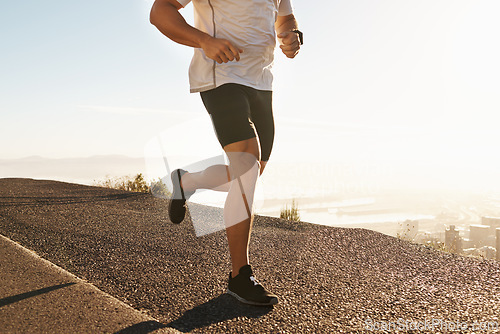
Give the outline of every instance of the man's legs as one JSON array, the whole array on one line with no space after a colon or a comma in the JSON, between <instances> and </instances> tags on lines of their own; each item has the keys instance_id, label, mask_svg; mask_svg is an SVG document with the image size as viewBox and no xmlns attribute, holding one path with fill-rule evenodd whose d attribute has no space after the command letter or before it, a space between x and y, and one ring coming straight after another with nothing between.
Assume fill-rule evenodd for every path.
<instances>
[{"instance_id":1,"label":"man's legs","mask_svg":"<svg viewBox=\"0 0 500 334\"><path fill-rule=\"evenodd\" d=\"M230 161L230 169L234 179L231 184L226 201L224 211L224 218L226 226L226 231L232 263L232 278L238 274L240 268L249 264L248 253L248 249L253 219L253 201L256 183L260 172L260 165L258 161L260 154L258 140L254 138L230 144L224 147Z\"/></svg>"},{"instance_id":2,"label":"man's legs","mask_svg":"<svg viewBox=\"0 0 500 334\"><path fill-rule=\"evenodd\" d=\"M192 191L198 189L209 189L228 192L224 210L224 218L229 249L232 262L232 273L233 277L237 275L241 267L249 264L248 253L248 248L251 232L253 217L252 207L255 187L258 175L262 173L267 162L259 162L258 159L260 151L257 137L225 145L224 149L230 161L230 165L217 165L211 166L201 172L184 174L181 180L181 184L185 191Z\"/></svg>"},{"instance_id":3,"label":"man's legs","mask_svg":"<svg viewBox=\"0 0 500 334\"><path fill-rule=\"evenodd\" d=\"M188 191L200 189L208 189L216 191L227 192L229 191L231 179L228 165L213 165L200 172L187 173L182 176L181 182L184 189ZM260 174L261 176L268 161L259 161L260 169Z\"/></svg>"},{"instance_id":4,"label":"man's legs","mask_svg":"<svg viewBox=\"0 0 500 334\"><path fill-rule=\"evenodd\" d=\"M181 181L183 189L187 190L208 189L216 191L228 192L229 190L231 178L230 177L229 167L226 165L213 165L200 172L189 173L183 174Z\"/></svg>"},{"instance_id":5,"label":"man's legs","mask_svg":"<svg viewBox=\"0 0 500 334\"><path fill-rule=\"evenodd\" d=\"M265 290L263 286L256 281L249 263L248 251L253 219L253 203L256 184L259 176L263 171L272 149L274 137L274 122L272 112L272 91L259 91L252 88L236 84L226 84L200 94L210 116L218 139L229 159L229 166L221 165L212 166L199 173L190 173L182 171L181 181L172 180L181 185L179 192L185 191L188 195L177 203L178 216L183 216L182 209L186 199L196 189L209 189L228 192L224 208L224 220L232 265L232 270L228 283L228 293L244 303L255 305L272 305L278 302L277 296Z\"/></svg>"}]
</instances>

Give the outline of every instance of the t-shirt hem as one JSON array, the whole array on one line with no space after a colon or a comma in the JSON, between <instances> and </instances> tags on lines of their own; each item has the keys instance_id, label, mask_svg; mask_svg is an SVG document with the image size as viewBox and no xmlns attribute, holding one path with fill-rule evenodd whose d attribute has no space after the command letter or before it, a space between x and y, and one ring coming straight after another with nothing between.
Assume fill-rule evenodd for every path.
<instances>
[{"instance_id":1,"label":"t-shirt hem","mask_svg":"<svg viewBox=\"0 0 500 334\"><path fill-rule=\"evenodd\" d=\"M212 85L200 87L190 88L190 93L195 93L202 92L216 88L217 86L213 84L210 84Z\"/></svg>"},{"instance_id":2,"label":"t-shirt hem","mask_svg":"<svg viewBox=\"0 0 500 334\"><path fill-rule=\"evenodd\" d=\"M216 85L212 84L207 86L200 87L190 88L190 93L197 93L207 91L221 86L225 84L231 83L238 84L259 90L264 91L272 91L272 86L265 86L252 84L247 82L235 81L221 81L216 84Z\"/></svg>"}]
</instances>

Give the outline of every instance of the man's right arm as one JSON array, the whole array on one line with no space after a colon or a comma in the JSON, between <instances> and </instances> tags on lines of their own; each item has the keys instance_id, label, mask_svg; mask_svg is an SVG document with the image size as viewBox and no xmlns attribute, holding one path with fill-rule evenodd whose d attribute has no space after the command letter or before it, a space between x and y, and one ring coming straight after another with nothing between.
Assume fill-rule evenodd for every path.
<instances>
[{"instance_id":1,"label":"man's right arm","mask_svg":"<svg viewBox=\"0 0 500 334\"><path fill-rule=\"evenodd\" d=\"M239 61L242 50L236 47L229 40L215 38L189 25L178 11L183 7L180 3L175 0L156 0L152 7L150 15L150 22L157 27L159 31L172 40L180 44L203 49L207 57L214 60L218 63L224 63L235 60Z\"/></svg>"}]
</instances>

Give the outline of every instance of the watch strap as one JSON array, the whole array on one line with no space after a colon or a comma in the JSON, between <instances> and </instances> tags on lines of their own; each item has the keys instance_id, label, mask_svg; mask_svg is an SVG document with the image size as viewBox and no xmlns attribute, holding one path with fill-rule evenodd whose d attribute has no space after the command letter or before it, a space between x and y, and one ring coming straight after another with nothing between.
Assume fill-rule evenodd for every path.
<instances>
[{"instance_id":1,"label":"watch strap","mask_svg":"<svg viewBox=\"0 0 500 334\"><path fill-rule=\"evenodd\" d=\"M300 44L303 45L303 34L300 30L296 29L290 31L293 32L297 34L298 34Z\"/></svg>"}]
</instances>

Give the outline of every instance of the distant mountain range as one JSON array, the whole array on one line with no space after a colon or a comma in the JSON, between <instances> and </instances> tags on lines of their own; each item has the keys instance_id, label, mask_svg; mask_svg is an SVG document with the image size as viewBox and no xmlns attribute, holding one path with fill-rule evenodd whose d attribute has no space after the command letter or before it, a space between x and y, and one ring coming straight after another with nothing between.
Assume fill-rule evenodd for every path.
<instances>
[{"instance_id":1,"label":"distant mountain range","mask_svg":"<svg viewBox=\"0 0 500 334\"><path fill-rule=\"evenodd\" d=\"M145 163L143 158L136 158L119 155L101 155L84 158L66 158L56 159L37 156L32 156L16 159L0 159L0 178L17 177L39 179L47 179L78 183L83 184L92 184L94 180L101 180L107 177L116 177L128 175L134 175L145 172Z\"/></svg>"}]
</instances>

